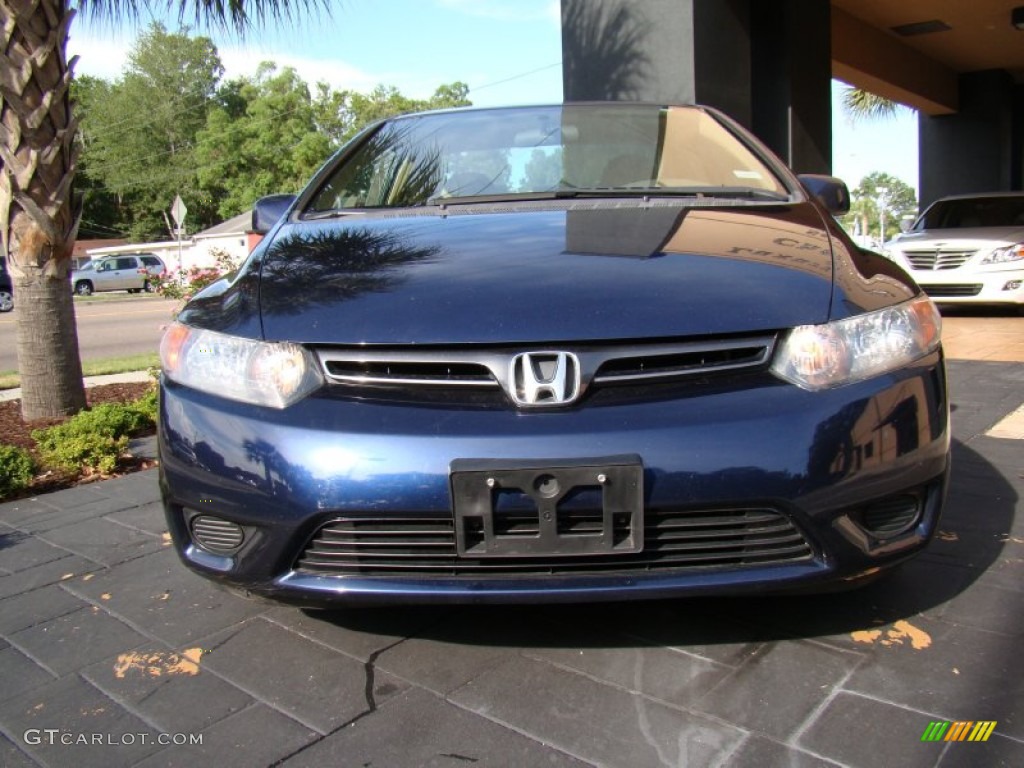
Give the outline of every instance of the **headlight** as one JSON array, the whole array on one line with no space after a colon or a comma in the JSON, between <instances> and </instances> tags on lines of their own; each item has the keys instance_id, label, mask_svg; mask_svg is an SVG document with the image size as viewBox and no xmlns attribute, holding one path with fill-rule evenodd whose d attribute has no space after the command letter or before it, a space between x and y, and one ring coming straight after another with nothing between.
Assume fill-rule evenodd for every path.
<instances>
[{"instance_id":1,"label":"headlight","mask_svg":"<svg viewBox=\"0 0 1024 768\"><path fill-rule=\"evenodd\" d=\"M276 408L284 408L303 398L323 384L315 361L304 347L289 343L272 343L232 336L173 323L161 339L160 354L164 374L180 384L229 399Z\"/></svg>"},{"instance_id":2,"label":"headlight","mask_svg":"<svg viewBox=\"0 0 1024 768\"><path fill-rule=\"evenodd\" d=\"M996 264L1010 262L1024 259L1024 243L1019 243L1010 246L993 250L990 254L983 259L979 264Z\"/></svg>"},{"instance_id":3,"label":"headlight","mask_svg":"<svg viewBox=\"0 0 1024 768\"><path fill-rule=\"evenodd\" d=\"M774 374L806 390L815 391L837 387L863 380L897 369L929 353L939 345L941 330L941 319L933 303L925 296L898 305L823 325L795 327L791 330L780 345L771 368Z\"/></svg>"}]
</instances>

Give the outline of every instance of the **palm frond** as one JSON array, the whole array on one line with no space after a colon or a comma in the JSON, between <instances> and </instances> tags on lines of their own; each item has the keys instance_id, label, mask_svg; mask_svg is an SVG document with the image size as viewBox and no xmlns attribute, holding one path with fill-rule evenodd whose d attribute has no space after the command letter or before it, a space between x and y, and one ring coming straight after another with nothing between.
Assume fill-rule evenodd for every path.
<instances>
[{"instance_id":1,"label":"palm frond","mask_svg":"<svg viewBox=\"0 0 1024 768\"><path fill-rule=\"evenodd\" d=\"M330 15L331 0L80 0L77 4L78 13L101 22L137 21L150 13L177 12L179 24L230 31L243 36L248 30L261 27L272 21L291 22L299 11L315 14L322 13Z\"/></svg>"},{"instance_id":2,"label":"palm frond","mask_svg":"<svg viewBox=\"0 0 1024 768\"><path fill-rule=\"evenodd\" d=\"M844 86L841 98L844 112L854 121L859 120L888 119L895 117L903 105L897 102L862 89L851 86Z\"/></svg>"}]
</instances>

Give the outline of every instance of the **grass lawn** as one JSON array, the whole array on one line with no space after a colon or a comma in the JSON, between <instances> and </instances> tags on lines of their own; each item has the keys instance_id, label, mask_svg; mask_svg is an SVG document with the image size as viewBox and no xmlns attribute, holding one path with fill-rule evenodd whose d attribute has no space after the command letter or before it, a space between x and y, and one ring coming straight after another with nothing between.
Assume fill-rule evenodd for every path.
<instances>
[{"instance_id":1,"label":"grass lawn","mask_svg":"<svg viewBox=\"0 0 1024 768\"><path fill-rule=\"evenodd\" d=\"M137 371L159 366L159 357L157 353L144 353L134 355L89 361L83 361L83 376L92 376ZM17 371L0 372L0 390L14 388L20 386L20 377Z\"/></svg>"}]
</instances>

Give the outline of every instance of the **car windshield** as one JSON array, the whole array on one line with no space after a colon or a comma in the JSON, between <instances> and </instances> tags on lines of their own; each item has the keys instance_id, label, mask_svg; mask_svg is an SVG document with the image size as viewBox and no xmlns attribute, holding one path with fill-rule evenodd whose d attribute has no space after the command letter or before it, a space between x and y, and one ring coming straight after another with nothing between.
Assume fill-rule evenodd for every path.
<instances>
[{"instance_id":1,"label":"car windshield","mask_svg":"<svg viewBox=\"0 0 1024 768\"><path fill-rule=\"evenodd\" d=\"M525 108L435 113L394 120L379 127L335 170L307 207L305 215L354 209L402 207L455 202L460 198L520 199L615 194L682 194L788 199L786 188L769 166L712 115L698 108L625 105L572 105L563 107Z\"/></svg>"},{"instance_id":2,"label":"car windshield","mask_svg":"<svg viewBox=\"0 0 1024 768\"><path fill-rule=\"evenodd\" d=\"M932 205L920 218L912 231L921 231L929 229L951 229L964 228L1024 226L1024 196L994 196L986 197L941 200Z\"/></svg>"}]
</instances>

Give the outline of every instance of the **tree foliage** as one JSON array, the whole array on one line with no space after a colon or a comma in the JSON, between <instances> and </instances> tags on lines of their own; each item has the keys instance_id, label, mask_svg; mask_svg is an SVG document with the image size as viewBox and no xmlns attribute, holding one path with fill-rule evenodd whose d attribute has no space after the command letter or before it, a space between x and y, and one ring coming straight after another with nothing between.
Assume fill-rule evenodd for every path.
<instances>
[{"instance_id":1,"label":"tree foliage","mask_svg":"<svg viewBox=\"0 0 1024 768\"><path fill-rule=\"evenodd\" d=\"M197 134L205 125L223 70L215 45L208 37L190 37L187 30L171 33L155 22L136 41L121 79L109 86L104 98L81 104L83 156L91 180L100 183L118 199L119 219L114 225L127 231L131 239L171 239L165 214L177 194L187 203L191 220L201 227L214 223L213 199L199 189L195 145ZM87 218L92 219L94 212L86 208Z\"/></svg>"},{"instance_id":2,"label":"tree foliage","mask_svg":"<svg viewBox=\"0 0 1024 768\"><path fill-rule=\"evenodd\" d=\"M16 343L22 386L21 410L24 420L62 417L86 406L74 313L66 278L82 215L81 197L73 189L82 143L77 140L78 122L70 96L73 66L66 54L70 25L76 13L115 21L177 8L180 20L191 14L197 22L241 33L269 21L289 21L299 9L330 10L326 0L168 0L162 4L147 0L78 0L74 9L66 0L0 0L0 16L3 20L2 50L4 59L0 108L0 158L4 172L0 176L0 239L21 307L16 318Z\"/></svg>"},{"instance_id":3,"label":"tree foliage","mask_svg":"<svg viewBox=\"0 0 1024 768\"><path fill-rule=\"evenodd\" d=\"M873 235L880 243L890 239L899 232L899 222L904 215L916 215L918 207L915 190L899 178L883 172L872 172L863 178L860 183L851 193L851 212L843 219L847 229L863 235ZM885 234L877 238L881 221L881 214L884 209L885 215Z\"/></svg>"},{"instance_id":4,"label":"tree foliage","mask_svg":"<svg viewBox=\"0 0 1024 768\"><path fill-rule=\"evenodd\" d=\"M210 109L206 124L197 137L196 156L199 186L217 202L217 216L226 219L247 209L261 196L274 192L297 191L330 153L331 143L329 136L317 131L314 104L307 86L291 67L278 71L273 64L263 63L253 77L228 84L224 105Z\"/></svg>"},{"instance_id":5,"label":"tree foliage","mask_svg":"<svg viewBox=\"0 0 1024 768\"><path fill-rule=\"evenodd\" d=\"M841 94L841 101L844 112L855 122L863 120L888 119L894 118L904 106L899 103L887 98L853 86L844 85Z\"/></svg>"},{"instance_id":6,"label":"tree foliage","mask_svg":"<svg viewBox=\"0 0 1024 768\"><path fill-rule=\"evenodd\" d=\"M222 81L223 69L214 44L206 37L190 37L187 28L173 34L155 23L138 39L124 74L113 84L87 77L76 88L76 98L83 117L80 138L83 162L80 189L85 192L85 220L91 229L105 235L118 230L137 240L170 237L165 211L179 193L189 209L189 230L203 229L247 210L261 195L297 191L332 153L370 122L406 112L468 105L468 87L460 81L442 85L427 99L413 99L384 84L367 93L335 89L322 81L312 88L293 70L265 62L251 76Z\"/></svg>"}]
</instances>

